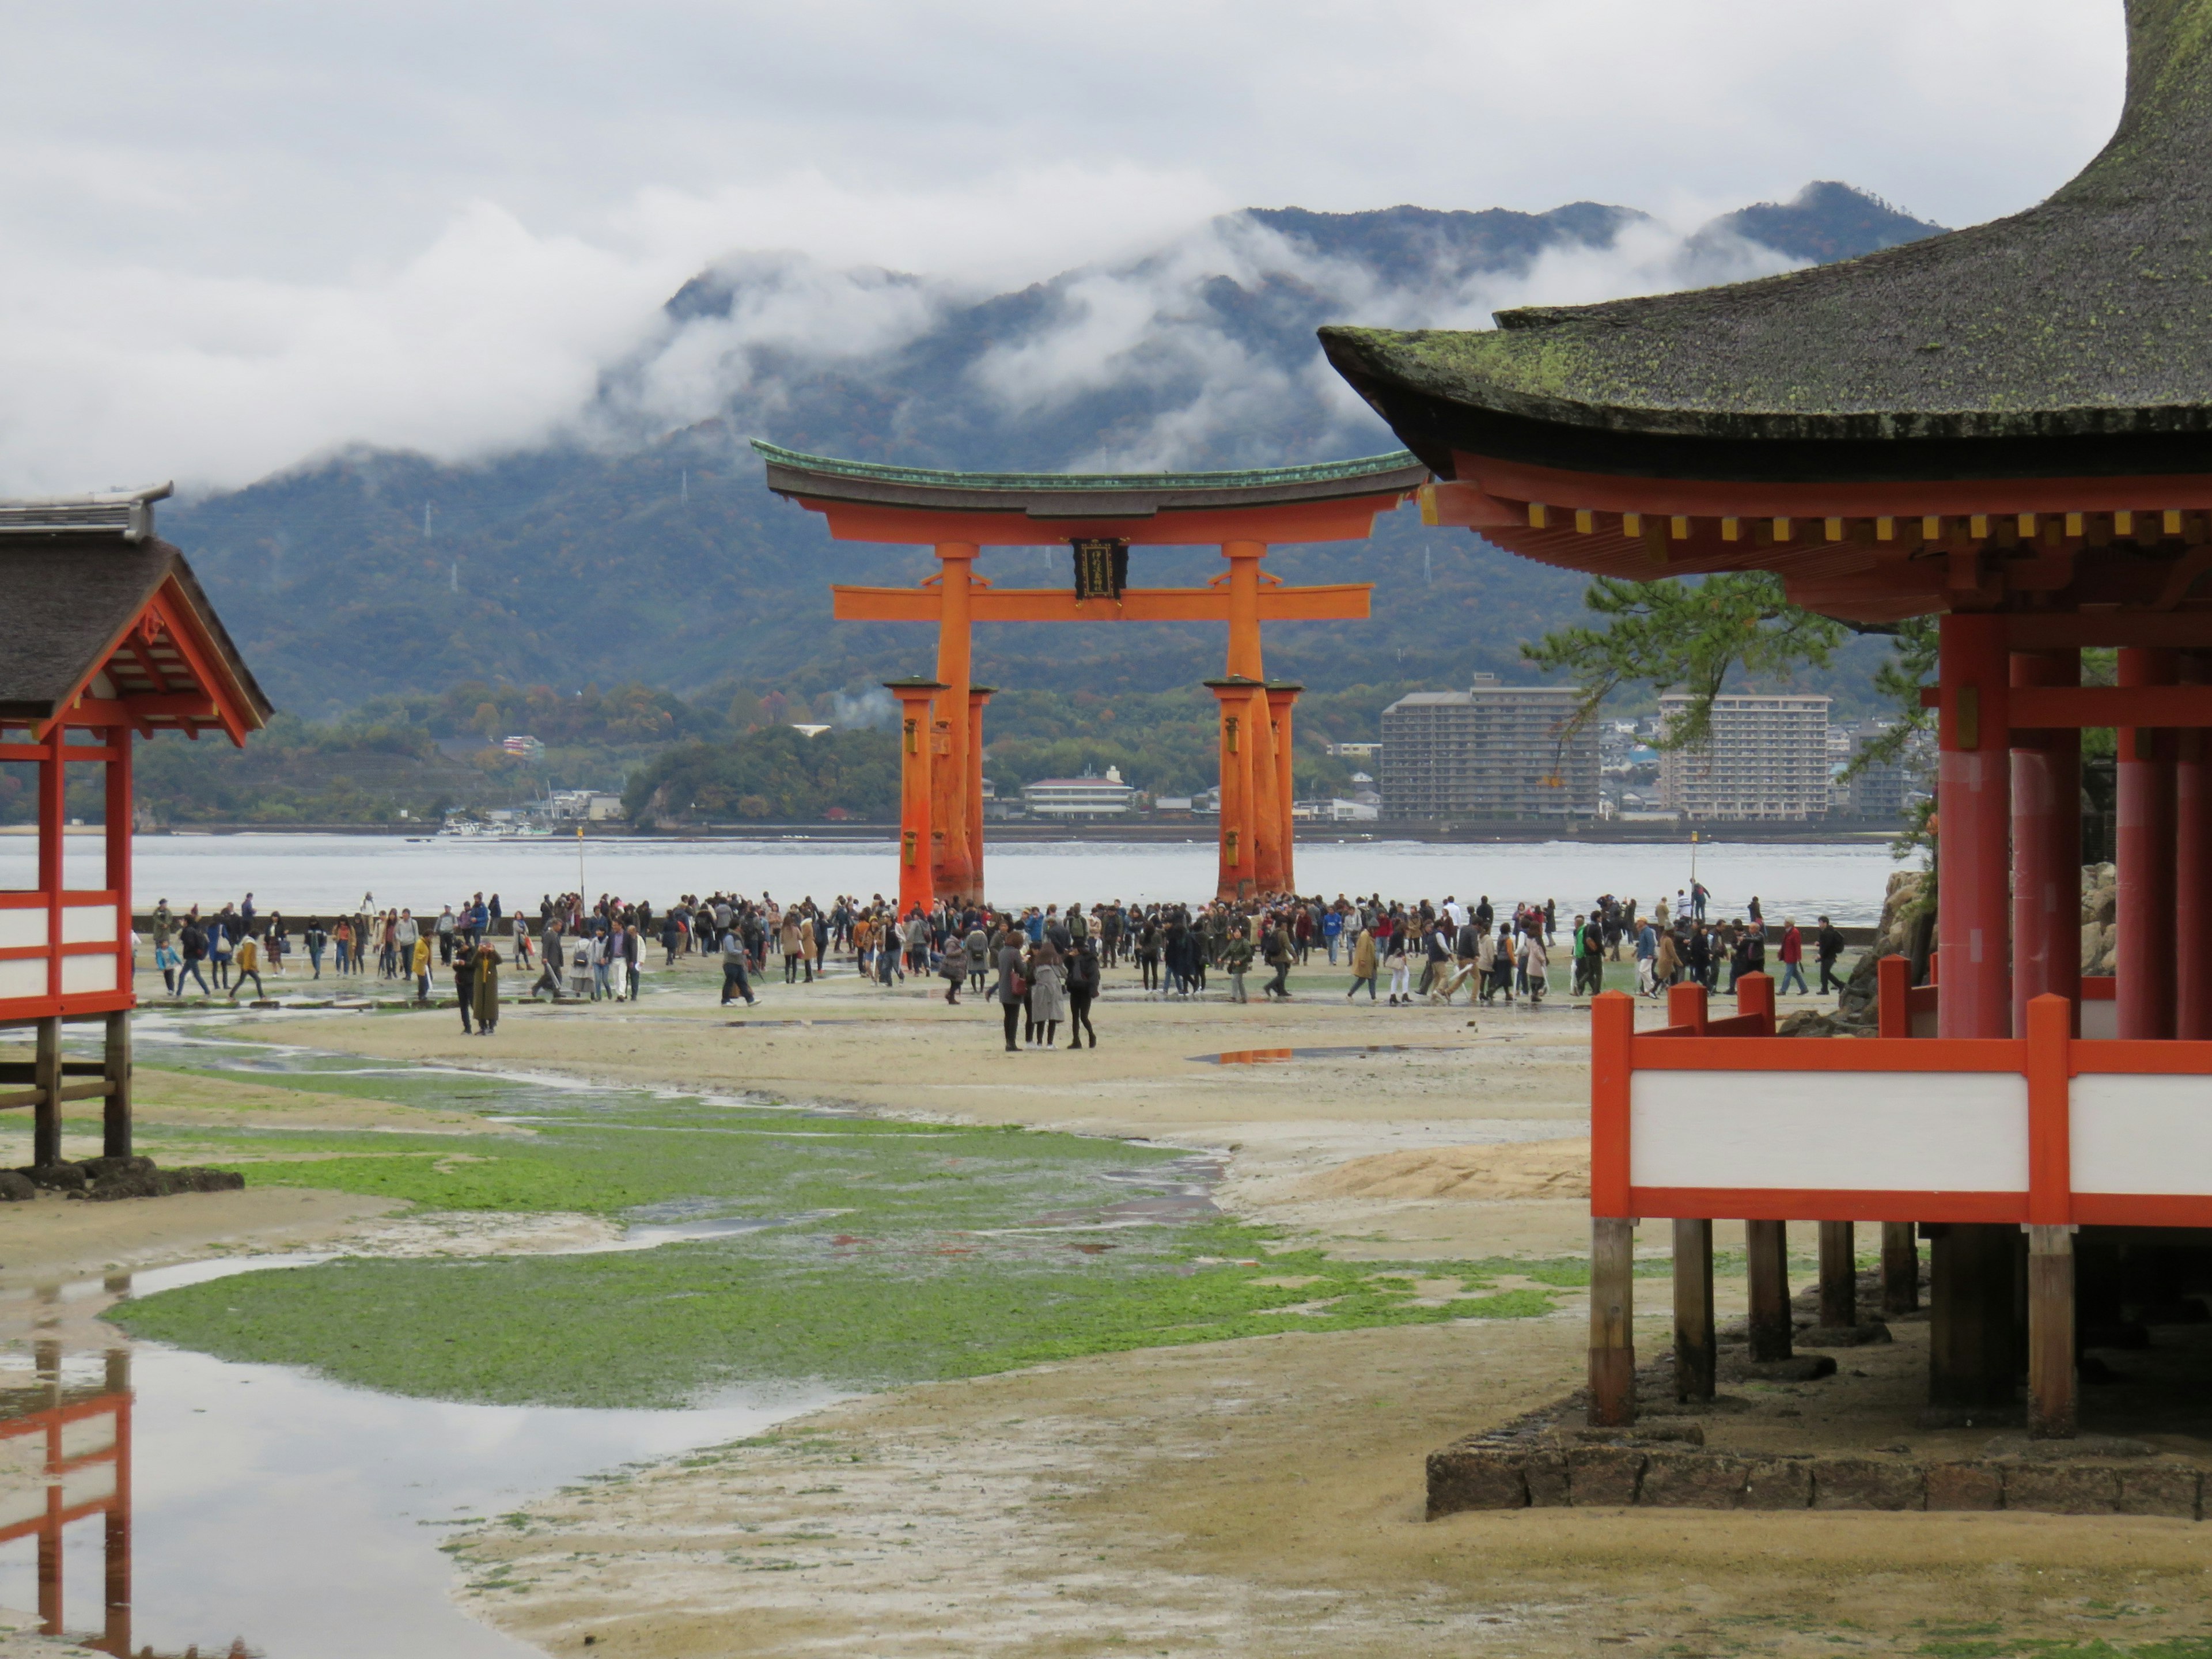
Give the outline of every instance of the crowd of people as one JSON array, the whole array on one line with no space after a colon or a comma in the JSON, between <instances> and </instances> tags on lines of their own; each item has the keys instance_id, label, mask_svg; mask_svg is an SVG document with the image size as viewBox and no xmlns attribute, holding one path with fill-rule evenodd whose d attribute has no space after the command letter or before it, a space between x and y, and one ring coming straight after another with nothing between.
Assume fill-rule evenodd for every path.
<instances>
[{"instance_id":1,"label":"crowd of people","mask_svg":"<svg viewBox=\"0 0 2212 1659\"><path fill-rule=\"evenodd\" d=\"M407 981L427 1004L435 973L451 975L465 1030L496 1028L502 965L538 971L525 995L556 1000L635 1000L657 943L666 967L691 954L720 960L722 1003L757 1004L757 987L780 964L784 984L811 984L836 961L882 987L933 975L956 1006L964 989L1001 1006L1006 1048L1057 1046L1063 1024L1071 1047L1097 1045L1091 1013L1106 969L1128 965L1149 999L1200 997L1218 973L1231 1001L1246 1002L1255 972L1265 1000L1291 1000L1291 975L1321 957L1351 971L1347 1000L1364 993L1396 1008L1424 1002L1540 1003L1553 993L1554 958L1564 955L1575 997L1601 990L1607 963L1633 961L1638 993L1653 998L1686 981L1731 990L1745 974L1767 972L1770 947L1782 970L1778 991L1807 994L1808 933L1790 916L1771 936L1757 896L1737 918L1713 919L1709 890L1695 882L1649 909L1607 894L1564 922L1555 902L1428 902L1289 896L1195 905L1108 902L1006 910L946 902L902 915L881 896L781 904L772 895L684 895L662 910L646 900L544 894L532 916L480 892L431 916L364 899L353 913L301 926L296 945L282 913L258 914L252 894L205 917L196 905L179 916L163 899L152 915L156 961L170 994L239 996L302 957L309 978L321 979L327 953L334 977ZM1824 995L1836 989L1844 937L1822 915L1808 939Z\"/></svg>"}]
</instances>

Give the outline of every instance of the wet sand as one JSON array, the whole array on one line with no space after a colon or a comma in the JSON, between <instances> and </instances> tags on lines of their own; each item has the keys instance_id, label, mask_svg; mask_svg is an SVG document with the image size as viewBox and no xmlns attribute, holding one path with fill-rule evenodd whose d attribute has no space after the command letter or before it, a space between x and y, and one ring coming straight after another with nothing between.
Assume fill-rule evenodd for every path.
<instances>
[{"instance_id":1,"label":"wet sand","mask_svg":"<svg viewBox=\"0 0 2212 1659\"><path fill-rule=\"evenodd\" d=\"M2021 1516L1620 1514L1580 1510L1422 1519L1425 1453L1572 1389L1583 1370L1583 1304L1568 1294L1551 1318L1280 1337L1115 1355L866 1397L802 1418L772 1437L540 1500L526 1519L468 1539L471 1611L552 1653L693 1654L1548 1653L1915 1650L1946 1632L1986 1623L2007 1638L2147 1640L2201 1630L2212 1532L2165 1520ZM719 1010L703 969L656 973L639 1005L509 1009L494 1037L463 1037L451 1012L272 1019L258 1034L362 1054L1153 1139L1228 1154L1224 1206L1352 1255L1411 1259L1579 1254L1587 1245L1587 1205L1577 1187L1587 1085L1585 1025L1576 1012L1346 1006L1340 975L1296 975L1288 1007L1102 1000L1097 1052L1003 1054L994 1007L945 1008L930 989L885 992L841 976L811 989L768 986L763 1008ZM1221 1066L1192 1059L1227 1050L1374 1044L1410 1050ZM1664 1345L1663 1281L1648 1280L1639 1341Z\"/></svg>"}]
</instances>

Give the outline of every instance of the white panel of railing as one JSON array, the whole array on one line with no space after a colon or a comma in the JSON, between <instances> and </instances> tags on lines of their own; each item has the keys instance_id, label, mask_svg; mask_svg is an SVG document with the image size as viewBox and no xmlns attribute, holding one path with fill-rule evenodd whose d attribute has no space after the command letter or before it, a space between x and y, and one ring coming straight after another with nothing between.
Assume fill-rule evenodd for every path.
<instances>
[{"instance_id":1,"label":"white panel of railing","mask_svg":"<svg viewBox=\"0 0 2212 1659\"><path fill-rule=\"evenodd\" d=\"M2212 1194L2212 1078L2188 1075L2083 1073L2073 1079L2070 1093L2071 1186L2075 1192L2150 1194Z\"/></svg>"},{"instance_id":2,"label":"white panel of railing","mask_svg":"<svg viewBox=\"0 0 2212 1659\"><path fill-rule=\"evenodd\" d=\"M117 982L117 958L112 953L64 957L63 961L62 989L65 994L116 989Z\"/></svg>"},{"instance_id":3,"label":"white panel of railing","mask_svg":"<svg viewBox=\"0 0 2212 1659\"><path fill-rule=\"evenodd\" d=\"M1731 1071L1639 1070L1632 1075L1630 1097L1632 1183L1638 1188L2021 1192L2028 1186L2027 1084L2016 1073L1790 1073L1770 1077Z\"/></svg>"},{"instance_id":4,"label":"white panel of railing","mask_svg":"<svg viewBox=\"0 0 2212 1659\"><path fill-rule=\"evenodd\" d=\"M117 935L115 907L111 903L69 905L62 911L62 939L64 943L86 943L114 940Z\"/></svg>"},{"instance_id":5,"label":"white panel of railing","mask_svg":"<svg viewBox=\"0 0 2212 1659\"><path fill-rule=\"evenodd\" d=\"M43 957L0 960L0 1000L45 996L48 993L47 961Z\"/></svg>"},{"instance_id":6,"label":"white panel of railing","mask_svg":"<svg viewBox=\"0 0 2212 1659\"><path fill-rule=\"evenodd\" d=\"M66 1460L105 1449L115 1443L116 1418L112 1411L97 1415L77 1419L64 1425L62 1431L61 1455Z\"/></svg>"},{"instance_id":7,"label":"white panel of railing","mask_svg":"<svg viewBox=\"0 0 2212 1659\"><path fill-rule=\"evenodd\" d=\"M47 912L44 908L0 908L0 949L44 945L47 941Z\"/></svg>"}]
</instances>

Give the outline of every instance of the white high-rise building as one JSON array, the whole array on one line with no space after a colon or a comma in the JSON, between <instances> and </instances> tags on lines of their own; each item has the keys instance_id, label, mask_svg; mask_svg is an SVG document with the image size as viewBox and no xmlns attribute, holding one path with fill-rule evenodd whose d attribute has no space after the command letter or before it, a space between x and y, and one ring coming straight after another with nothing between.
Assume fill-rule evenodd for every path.
<instances>
[{"instance_id":1,"label":"white high-rise building","mask_svg":"<svg viewBox=\"0 0 2212 1659\"><path fill-rule=\"evenodd\" d=\"M1577 689L1502 685L1494 675L1479 674L1468 692L1412 693L1384 709L1382 718L1382 811L1385 819L1429 821L1595 817L1598 811L1599 745L1595 723L1569 731L1581 694Z\"/></svg>"},{"instance_id":2,"label":"white high-rise building","mask_svg":"<svg viewBox=\"0 0 2212 1659\"><path fill-rule=\"evenodd\" d=\"M1662 750L1660 781L1662 805L1690 819L1783 822L1820 818L1829 811L1831 769L1828 748L1829 698L1825 696L1752 694L1720 696L1714 702L1710 741L1694 749ZM1686 717L1692 699L1686 694L1669 694L1661 698L1662 730L1672 730Z\"/></svg>"}]
</instances>

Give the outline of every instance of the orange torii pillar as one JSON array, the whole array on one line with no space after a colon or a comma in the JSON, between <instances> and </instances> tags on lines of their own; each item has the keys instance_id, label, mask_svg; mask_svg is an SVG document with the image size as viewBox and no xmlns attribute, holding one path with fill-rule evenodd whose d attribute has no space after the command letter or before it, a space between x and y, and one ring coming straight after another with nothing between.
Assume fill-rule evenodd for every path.
<instances>
[{"instance_id":1,"label":"orange torii pillar","mask_svg":"<svg viewBox=\"0 0 2212 1659\"><path fill-rule=\"evenodd\" d=\"M933 870L936 863L932 821L933 747L931 716L932 699L946 689L939 681L916 677L885 683L885 686L901 702L901 824L897 853L899 879L898 914L903 919L918 905L926 911L934 907Z\"/></svg>"},{"instance_id":2,"label":"orange torii pillar","mask_svg":"<svg viewBox=\"0 0 2212 1659\"><path fill-rule=\"evenodd\" d=\"M1285 892L1296 891L1294 871L1294 785L1292 706L1304 687L1300 682L1276 681L1267 683L1267 694L1271 721L1271 739L1276 766L1280 848L1279 888Z\"/></svg>"},{"instance_id":3,"label":"orange torii pillar","mask_svg":"<svg viewBox=\"0 0 2212 1659\"><path fill-rule=\"evenodd\" d=\"M968 696L968 738L966 753L968 810L965 827L969 843L970 884L966 896L971 903L980 906L984 901L983 769L982 721L984 706L998 688L970 685Z\"/></svg>"},{"instance_id":4,"label":"orange torii pillar","mask_svg":"<svg viewBox=\"0 0 2212 1659\"><path fill-rule=\"evenodd\" d=\"M1203 682L1218 700L1220 720L1219 738L1220 796L1217 897L1230 901L1249 896L1258 890L1250 805L1254 793L1254 754L1249 735L1254 691L1265 690L1244 677L1232 676Z\"/></svg>"},{"instance_id":5,"label":"orange torii pillar","mask_svg":"<svg viewBox=\"0 0 2212 1659\"><path fill-rule=\"evenodd\" d=\"M1228 644L1225 679L1246 681L1246 705L1241 721L1245 761L1242 829L1249 851L1239 877L1253 883L1248 891L1274 892L1284 888L1288 804L1279 800L1279 776L1273 744L1274 725L1264 678L1260 615L1261 565L1267 550L1265 542L1237 539L1222 544L1222 554L1228 562ZM1225 867L1221 874L1225 887L1229 873Z\"/></svg>"},{"instance_id":6,"label":"orange torii pillar","mask_svg":"<svg viewBox=\"0 0 2212 1659\"><path fill-rule=\"evenodd\" d=\"M936 890L963 901L978 897L970 817L969 748L970 744L971 596L977 547L969 543L946 542L933 546L940 565L941 599L936 675L940 685L931 727L933 756L945 763L933 771L932 825L936 836L932 879Z\"/></svg>"}]
</instances>

